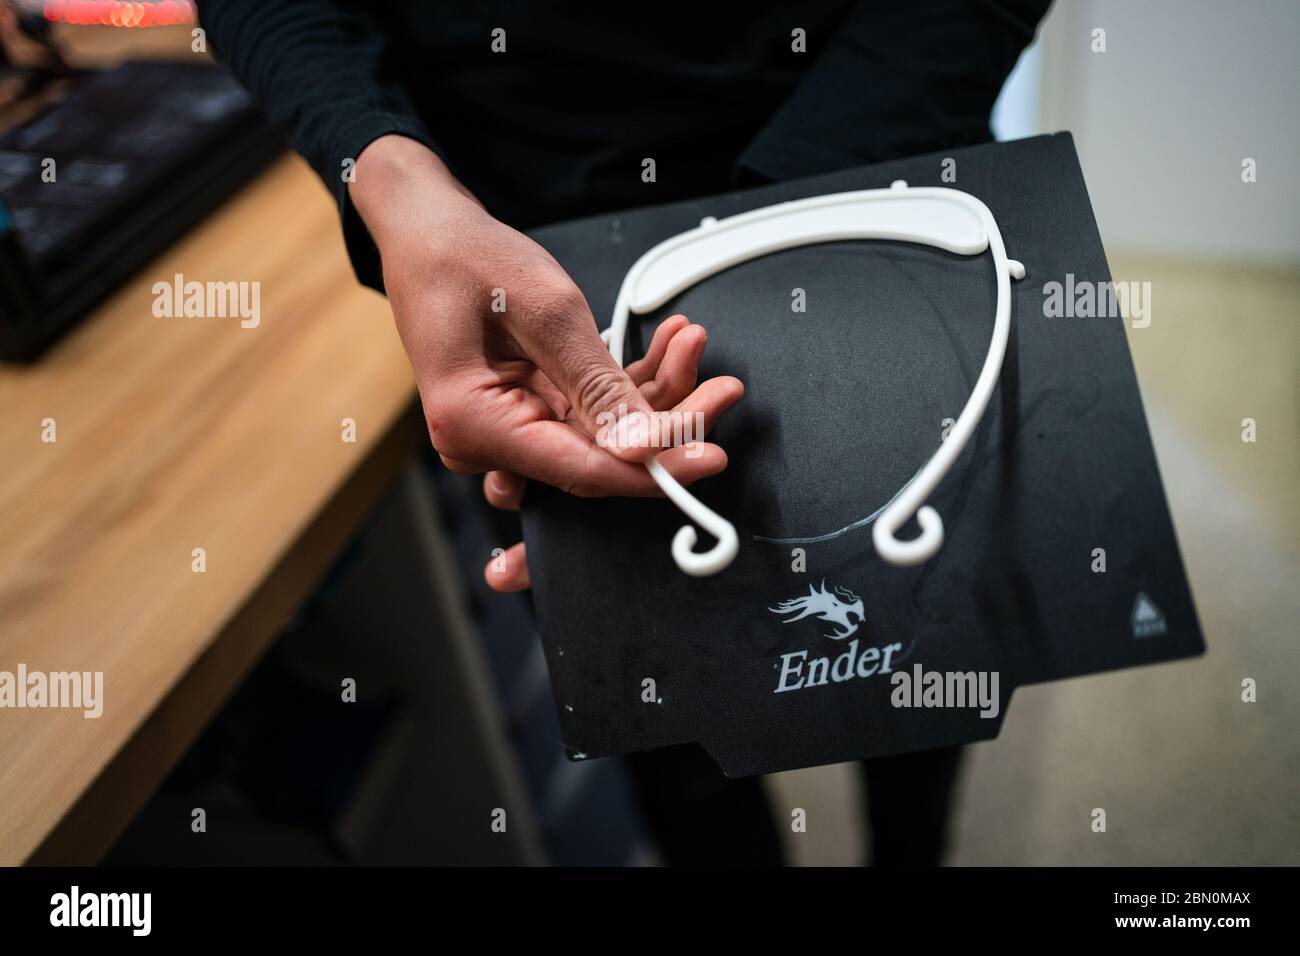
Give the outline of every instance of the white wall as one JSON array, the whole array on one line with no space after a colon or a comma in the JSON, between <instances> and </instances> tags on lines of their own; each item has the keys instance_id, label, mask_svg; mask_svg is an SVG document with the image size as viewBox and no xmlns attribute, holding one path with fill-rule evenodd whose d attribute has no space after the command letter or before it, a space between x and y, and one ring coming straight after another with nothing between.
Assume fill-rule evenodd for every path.
<instances>
[{"instance_id":1,"label":"white wall","mask_svg":"<svg viewBox=\"0 0 1300 956\"><path fill-rule=\"evenodd\" d=\"M1105 243L1110 250L1272 263L1300 263L1300 181L1293 170L1300 157L1300 4L1292 0L1058 0L1040 30L1040 37L1009 82L995 112L994 129L1001 139L1066 128L1074 133ZM1257 183L1243 184L1240 165L1246 156L1257 160ZM1091 51L1094 28L1106 29L1106 53Z\"/></svg>"}]
</instances>

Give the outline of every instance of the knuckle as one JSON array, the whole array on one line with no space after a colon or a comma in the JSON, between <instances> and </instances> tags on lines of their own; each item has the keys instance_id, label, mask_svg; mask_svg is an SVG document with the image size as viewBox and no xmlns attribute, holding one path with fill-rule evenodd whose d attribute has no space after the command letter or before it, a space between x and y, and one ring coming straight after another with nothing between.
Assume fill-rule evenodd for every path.
<instances>
[{"instance_id":1,"label":"knuckle","mask_svg":"<svg viewBox=\"0 0 1300 956\"><path fill-rule=\"evenodd\" d=\"M588 307L584 296L574 283L563 273L557 274L546 273L536 279L530 295L530 307L536 321L544 328L563 327L588 314Z\"/></svg>"},{"instance_id":2,"label":"knuckle","mask_svg":"<svg viewBox=\"0 0 1300 956\"><path fill-rule=\"evenodd\" d=\"M468 457L468 449L457 412L443 401L435 400L425 402L425 419L430 442L438 453L446 458L461 459Z\"/></svg>"},{"instance_id":3,"label":"knuckle","mask_svg":"<svg viewBox=\"0 0 1300 956\"><path fill-rule=\"evenodd\" d=\"M462 475L469 475L475 473L475 469L462 462L447 455L440 453L440 459L447 470L455 474Z\"/></svg>"},{"instance_id":4,"label":"knuckle","mask_svg":"<svg viewBox=\"0 0 1300 956\"><path fill-rule=\"evenodd\" d=\"M465 443L453 435L445 435L431 436L434 449L445 458L454 459L459 462L465 461L468 457Z\"/></svg>"},{"instance_id":5,"label":"knuckle","mask_svg":"<svg viewBox=\"0 0 1300 956\"><path fill-rule=\"evenodd\" d=\"M429 428L429 441L440 456L444 455L448 458L465 458L465 452L463 445L453 433L444 428L435 429Z\"/></svg>"},{"instance_id":6,"label":"knuckle","mask_svg":"<svg viewBox=\"0 0 1300 956\"><path fill-rule=\"evenodd\" d=\"M589 414L609 409L616 405L621 398L626 401L623 377L620 370L608 366L594 365L577 378L575 400L581 410Z\"/></svg>"},{"instance_id":7,"label":"knuckle","mask_svg":"<svg viewBox=\"0 0 1300 956\"><path fill-rule=\"evenodd\" d=\"M572 496L582 498L592 498L598 496L598 491L591 483L583 479L577 478L565 479L562 485L561 490Z\"/></svg>"}]
</instances>

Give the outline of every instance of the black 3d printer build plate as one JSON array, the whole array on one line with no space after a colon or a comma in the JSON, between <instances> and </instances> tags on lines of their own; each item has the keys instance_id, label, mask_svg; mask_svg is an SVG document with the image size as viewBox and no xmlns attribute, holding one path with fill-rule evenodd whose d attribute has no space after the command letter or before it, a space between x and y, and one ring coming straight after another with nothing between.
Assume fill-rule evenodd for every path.
<instances>
[{"instance_id":1,"label":"black 3d printer build plate","mask_svg":"<svg viewBox=\"0 0 1300 956\"><path fill-rule=\"evenodd\" d=\"M744 776L993 738L1016 686L1197 655L1205 650L1142 408L1122 317L1047 317L1044 288L1054 281L1079 289L1111 278L1071 137L1060 134L935 154L724 195L546 227L533 233L578 282L603 328L627 269L650 247L701 222L788 200L907 181L911 186L952 186L982 199L997 220L1009 257L1025 264L1026 277L1012 284L1011 337L998 386L973 437L929 502L944 519L946 541L934 559L914 568L893 567L876 554L869 520L927 461L966 402L988 350L997 292L989 253L967 257L906 243L862 241L802 246L741 264L696 285L630 326L625 360L638 358L659 320L680 311L708 329L709 344L700 375L736 374L748 390L711 435L729 454L728 470L691 488L694 494L738 527L741 551L731 567L713 577L693 578L678 570L669 551L672 535L687 519L667 500L577 499L534 483L524 502L524 525L536 609L567 752L576 760L692 742L701 743L728 776ZM894 674L917 676L919 671L998 674L998 714L982 718L979 707L925 707L918 688L899 697ZM862 614L844 612L858 598ZM898 536L917 534L914 520ZM800 289L805 311L793 310Z\"/></svg>"}]
</instances>

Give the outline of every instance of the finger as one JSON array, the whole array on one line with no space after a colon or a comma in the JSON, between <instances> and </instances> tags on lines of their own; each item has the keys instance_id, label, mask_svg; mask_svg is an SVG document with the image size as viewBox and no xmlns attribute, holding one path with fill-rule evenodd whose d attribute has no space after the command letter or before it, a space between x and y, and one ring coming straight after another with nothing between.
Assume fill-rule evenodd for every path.
<instances>
[{"instance_id":1,"label":"finger","mask_svg":"<svg viewBox=\"0 0 1300 956\"><path fill-rule=\"evenodd\" d=\"M741 380L731 376L718 376L706 380L670 411L675 421L682 423L678 427L688 439L697 440L710 433L719 417L743 397L745 389Z\"/></svg>"},{"instance_id":2,"label":"finger","mask_svg":"<svg viewBox=\"0 0 1300 956\"><path fill-rule=\"evenodd\" d=\"M492 558L484 568L484 576L487 583L493 590L503 593L517 592L529 588L531 584L526 561L525 546L523 542L519 542Z\"/></svg>"},{"instance_id":3,"label":"finger","mask_svg":"<svg viewBox=\"0 0 1300 956\"><path fill-rule=\"evenodd\" d=\"M569 293L554 293L518 331L517 338L531 359L564 394L583 430L594 438L614 456L629 462L648 460L658 450L645 440L645 436L662 433L651 423L656 413L623 369L618 366L597 331L594 318L575 286Z\"/></svg>"},{"instance_id":4,"label":"finger","mask_svg":"<svg viewBox=\"0 0 1300 956\"><path fill-rule=\"evenodd\" d=\"M662 322L656 329L650 345L644 357L627 365L626 370L629 376L636 385L640 386L654 378L671 342L678 332L690 324L686 316L679 314L670 317Z\"/></svg>"},{"instance_id":5,"label":"finger","mask_svg":"<svg viewBox=\"0 0 1300 956\"><path fill-rule=\"evenodd\" d=\"M680 351L683 346L679 333L691 326L686 316L678 314L663 321L657 328L649 349L644 357L626 366L627 375L641 390L657 411L668 408L683 398L695 384L657 405L651 396L661 394L654 383L657 376L662 374L662 364L673 343L673 350ZM569 414L569 400L538 368L527 381L528 387L544 399L557 417L566 419ZM702 355L702 344L700 354L693 356L696 367Z\"/></svg>"},{"instance_id":6,"label":"finger","mask_svg":"<svg viewBox=\"0 0 1300 956\"><path fill-rule=\"evenodd\" d=\"M489 380L478 382L450 378L429 389L422 397L430 440L448 469L458 474L479 474L504 467L500 459L502 445L512 440L512 424L541 419L553 419L553 412L544 399L528 388Z\"/></svg>"},{"instance_id":7,"label":"finger","mask_svg":"<svg viewBox=\"0 0 1300 956\"><path fill-rule=\"evenodd\" d=\"M661 453L657 459L674 478L684 485L689 485L702 478L712 476L725 470L728 460L726 453L720 446L711 443L693 442L678 446Z\"/></svg>"},{"instance_id":8,"label":"finger","mask_svg":"<svg viewBox=\"0 0 1300 956\"><path fill-rule=\"evenodd\" d=\"M616 458L594 444L578 427L552 421L534 421L518 425L513 436L497 442L512 459L505 465L511 470L583 497L610 495L642 496L659 494L657 488L643 467ZM706 381L666 415L679 424L674 433L665 436L673 440L700 441L724 412L744 395L744 385L735 377L721 376ZM681 480L685 484L716 473L726 466L726 455L707 444L704 452L680 457L686 462Z\"/></svg>"},{"instance_id":9,"label":"finger","mask_svg":"<svg viewBox=\"0 0 1300 956\"><path fill-rule=\"evenodd\" d=\"M585 496L658 494L657 489L641 464L628 462L609 453L584 432L579 422L560 422L550 418L543 401L525 389L495 389L490 396L476 398L467 404L474 414L455 416L458 423L470 418L474 427L446 427L441 438L457 440L456 450L443 445L442 454L455 450L461 462L486 462L485 470L502 470L550 484L573 494ZM732 377L720 377L703 383L672 411L661 413L668 422L661 437L666 444L699 441L723 411L743 395L743 385ZM725 458L708 454L693 458L685 479L690 482L714 473L725 465ZM675 419L679 424L675 430L670 425Z\"/></svg>"},{"instance_id":10,"label":"finger","mask_svg":"<svg viewBox=\"0 0 1300 956\"><path fill-rule=\"evenodd\" d=\"M503 510L516 511L520 509L523 495L526 488L526 479L512 472L500 470L488 471L484 478L484 495L488 502L495 507Z\"/></svg>"},{"instance_id":11,"label":"finger","mask_svg":"<svg viewBox=\"0 0 1300 956\"><path fill-rule=\"evenodd\" d=\"M618 459L598 446L580 430L565 423L544 421L532 423L521 429L517 440L509 446L510 470L582 497L618 496L656 496L661 493L643 465ZM675 455L671 460L683 460L681 482L688 484L721 471L726 466L726 456L718 446L702 442L702 446L688 457L684 454Z\"/></svg>"},{"instance_id":12,"label":"finger","mask_svg":"<svg viewBox=\"0 0 1300 956\"><path fill-rule=\"evenodd\" d=\"M551 411L550 417L561 419L568 417L569 411L569 403L567 398L546 376L540 369L535 369L533 373L527 380L527 387L544 401L546 405Z\"/></svg>"},{"instance_id":13,"label":"finger","mask_svg":"<svg viewBox=\"0 0 1300 956\"><path fill-rule=\"evenodd\" d=\"M443 454L438 455L446 468L455 474L464 475L476 475L484 472L484 467L468 461L451 457Z\"/></svg>"},{"instance_id":14,"label":"finger","mask_svg":"<svg viewBox=\"0 0 1300 956\"><path fill-rule=\"evenodd\" d=\"M699 365L703 357L708 337L703 326L691 325L684 328L675 335L667 346L666 352L652 380L640 385L641 391L656 410L670 409L685 399L696 386Z\"/></svg>"}]
</instances>

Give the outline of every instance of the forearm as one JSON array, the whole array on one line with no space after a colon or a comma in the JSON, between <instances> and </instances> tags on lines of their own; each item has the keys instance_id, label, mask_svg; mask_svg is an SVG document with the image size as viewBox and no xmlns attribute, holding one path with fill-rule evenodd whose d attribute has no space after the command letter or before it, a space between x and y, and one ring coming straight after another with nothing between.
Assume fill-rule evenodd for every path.
<instances>
[{"instance_id":1,"label":"forearm","mask_svg":"<svg viewBox=\"0 0 1300 956\"><path fill-rule=\"evenodd\" d=\"M393 132L433 150L435 143L401 89L385 77L383 62L384 39L368 17L340 0L198 0L199 14L214 52L252 93L271 122L288 134L295 149L311 163L339 205L345 236L359 279L378 288L379 264L368 236L349 204L348 185L362 152L377 139Z\"/></svg>"}]
</instances>

